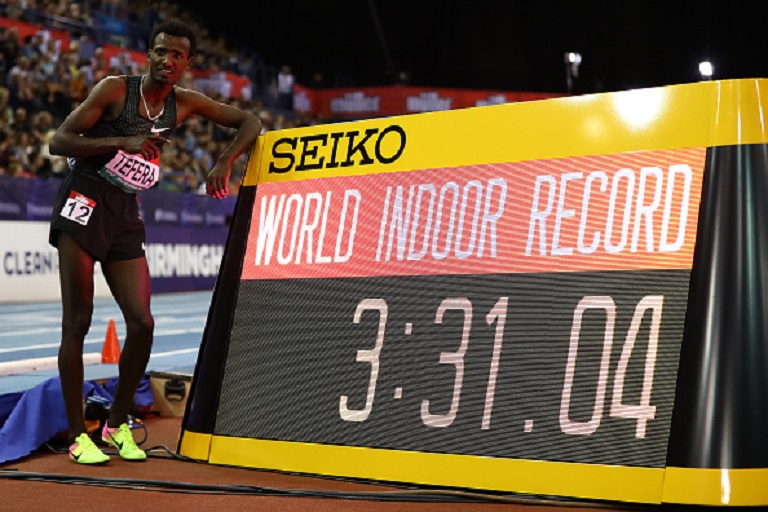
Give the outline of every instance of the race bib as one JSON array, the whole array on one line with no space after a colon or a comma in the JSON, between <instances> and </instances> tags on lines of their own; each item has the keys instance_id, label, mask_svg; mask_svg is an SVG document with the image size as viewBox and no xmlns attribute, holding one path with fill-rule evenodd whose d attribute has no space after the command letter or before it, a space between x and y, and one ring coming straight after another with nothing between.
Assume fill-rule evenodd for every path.
<instances>
[{"instance_id":1,"label":"race bib","mask_svg":"<svg viewBox=\"0 0 768 512\"><path fill-rule=\"evenodd\" d=\"M63 207L60 214L63 217L78 223L84 226L87 225L96 205L95 201L73 190L72 190Z\"/></svg>"},{"instance_id":2,"label":"race bib","mask_svg":"<svg viewBox=\"0 0 768 512\"><path fill-rule=\"evenodd\" d=\"M135 192L145 190L156 184L159 178L159 158L157 162L148 162L138 154L129 154L119 150L114 157L99 170L99 174L112 183L129 192Z\"/></svg>"}]
</instances>

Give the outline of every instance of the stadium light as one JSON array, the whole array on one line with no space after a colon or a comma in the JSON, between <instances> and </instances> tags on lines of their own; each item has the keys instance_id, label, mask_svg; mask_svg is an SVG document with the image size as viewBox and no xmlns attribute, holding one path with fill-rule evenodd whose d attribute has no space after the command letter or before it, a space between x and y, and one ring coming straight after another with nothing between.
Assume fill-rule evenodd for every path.
<instances>
[{"instance_id":1,"label":"stadium light","mask_svg":"<svg viewBox=\"0 0 768 512\"><path fill-rule=\"evenodd\" d=\"M573 64L577 65L580 64L581 60L581 55L578 53L572 52L568 52L566 57L568 62L573 65Z\"/></svg>"},{"instance_id":2,"label":"stadium light","mask_svg":"<svg viewBox=\"0 0 768 512\"><path fill-rule=\"evenodd\" d=\"M711 80L713 73L714 69L712 63L709 61L703 61L699 63L699 71L701 75L703 80Z\"/></svg>"},{"instance_id":3,"label":"stadium light","mask_svg":"<svg viewBox=\"0 0 768 512\"><path fill-rule=\"evenodd\" d=\"M568 93L572 92L573 88L574 79L578 78L578 68L582 61L582 57L580 53L572 52L565 52L564 59L566 70L566 82Z\"/></svg>"}]
</instances>

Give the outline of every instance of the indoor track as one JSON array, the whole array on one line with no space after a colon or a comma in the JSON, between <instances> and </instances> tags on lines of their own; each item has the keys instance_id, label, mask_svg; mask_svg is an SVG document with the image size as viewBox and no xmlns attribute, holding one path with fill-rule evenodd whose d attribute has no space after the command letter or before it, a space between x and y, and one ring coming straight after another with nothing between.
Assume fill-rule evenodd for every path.
<instances>
[{"instance_id":1,"label":"indoor track","mask_svg":"<svg viewBox=\"0 0 768 512\"><path fill-rule=\"evenodd\" d=\"M0 481L5 492L0 496L0 510L102 511L110 503L129 503L132 511L156 510L193 512L219 510L262 510L334 512L370 511L375 512L492 512L618 511L658 512L658 508L630 504L478 492L478 499L470 498L466 491L450 489L419 490L411 486L372 484L368 482L287 474L182 461L175 453L183 418L151 415L144 420L148 436L142 447L150 451L150 460L142 464L125 462L116 457L106 466L88 467L72 463L65 454L54 452L64 446L58 439L45 444L27 457L0 465ZM55 363L59 343L61 307L58 303L0 304L0 395L29 389L58 374ZM152 306L156 324L154 345L147 371L193 374L212 293L206 292L153 295ZM122 346L125 330L119 310L111 298L95 299L92 328L85 342L85 357L99 360L109 320L115 319L119 341ZM117 365L96 363L85 365L85 380L106 379L117 375ZM668 507L663 510L692 512L700 507ZM31 365L41 369L24 370Z\"/></svg>"},{"instance_id":2,"label":"indoor track","mask_svg":"<svg viewBox=\"0 0 768 512\"><path fill-rule=\"evenodd\" d=\"M50 378L58 375L56 363L61 331L61 303L0 304L0 395L29 389ZM152 296L152 309L155 321L155 331L153 348L147 371L169 371L191 375L194 369L211 298L211 291L161 294ZM94 302L94 310L92 324L84 345L85 380L106 379L117 376L117 364L101 364L101 355L110 319L114 320L119 341L122 348L125 335L125 327L120 310L112 298L96 298Z\"/></svg>"}]
</instances>

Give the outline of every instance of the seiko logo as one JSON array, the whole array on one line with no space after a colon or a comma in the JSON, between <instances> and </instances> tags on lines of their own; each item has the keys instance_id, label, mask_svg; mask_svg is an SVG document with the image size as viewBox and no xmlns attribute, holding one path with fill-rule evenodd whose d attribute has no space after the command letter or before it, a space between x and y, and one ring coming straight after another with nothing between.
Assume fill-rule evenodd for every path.
<instances>
[{"instance_id":1,"label":"seiko logo","mask_svg":"<svg viewBox=\"0 0 768 512\"><path fill-rule=\"evenodd\" d=\"M318 134L299 137L287 137L277 140L272 148L273 161L270 162L269 173L285 173L292 170L305 171L367 165L376 163L391 164L402 155L406 145L406 134L402 127L394 124L380 131L378 128L369 128L364 131L334 132L327 134Z\"/></svg>"}]
</instances>

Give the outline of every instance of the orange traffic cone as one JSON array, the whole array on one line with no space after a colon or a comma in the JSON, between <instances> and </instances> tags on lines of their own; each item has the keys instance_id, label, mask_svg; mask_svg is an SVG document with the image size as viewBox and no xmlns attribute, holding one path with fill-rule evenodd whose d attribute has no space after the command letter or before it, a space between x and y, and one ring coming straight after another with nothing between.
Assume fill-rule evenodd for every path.
<instances>
[{"instance_id":1,"label":"orange traffic cone","mask_svg":"<svg viewBox=\"0 0 768 512\"><path fill-rule=\"evenodd\" d=\"M116 364L119 362L120 354L120 348L115 326L114 320L110 319L104 344L102 350L102 364Z\"/></svg>"}]
</instances>

